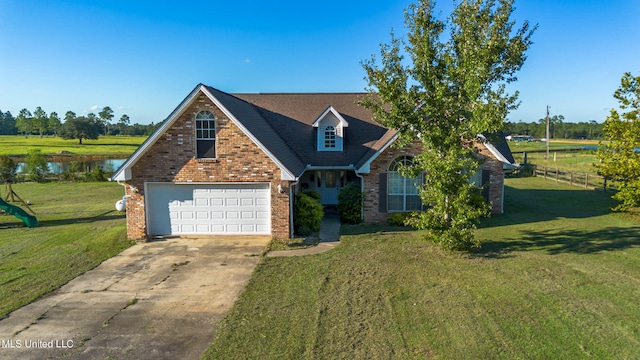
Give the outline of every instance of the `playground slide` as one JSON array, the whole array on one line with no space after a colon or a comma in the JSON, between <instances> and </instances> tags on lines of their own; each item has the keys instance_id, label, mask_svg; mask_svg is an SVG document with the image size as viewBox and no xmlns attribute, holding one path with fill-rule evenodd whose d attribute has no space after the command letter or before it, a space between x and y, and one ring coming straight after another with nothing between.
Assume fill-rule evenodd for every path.
<instances>
[{"instance_id":1,"label":"playground slide","mask_svg":"<svg viewBox=\"0 0 640 360\"><path fill-rule=\"evenodd\" d=\"M30 215L20 207L9 204L4 201L5 200L0 199L0 209L12 215L21 220L30 228L38 226L38 221L35 216Z\"/></svg>"}]
</instances>

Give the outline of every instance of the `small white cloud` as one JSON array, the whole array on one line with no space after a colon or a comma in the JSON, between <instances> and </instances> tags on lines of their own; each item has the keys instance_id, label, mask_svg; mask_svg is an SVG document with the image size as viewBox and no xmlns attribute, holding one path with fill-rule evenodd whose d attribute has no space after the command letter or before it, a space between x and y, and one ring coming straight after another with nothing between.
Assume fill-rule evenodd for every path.
<instances>
[{"instance_id":1,"label":"small white cloud","mask_svg":"<svg viewBox=\"0 0 640 360\"><path fill-rule=\"evenodd\" d=\"M97 111L102 109L102 107L98 105L95 105L91 107L90 110L93 111Z\"/></svg>"},{"instance_id":2,"label":"small white cloud","mask_svg":"<svg viewBox=\"0 0 640 360\"><path fill-rule=\"evenodd\" d=\"M248 58L247 57L244 61L244 63L249 63L252 61Z\"/></svg>"}]
</instances>

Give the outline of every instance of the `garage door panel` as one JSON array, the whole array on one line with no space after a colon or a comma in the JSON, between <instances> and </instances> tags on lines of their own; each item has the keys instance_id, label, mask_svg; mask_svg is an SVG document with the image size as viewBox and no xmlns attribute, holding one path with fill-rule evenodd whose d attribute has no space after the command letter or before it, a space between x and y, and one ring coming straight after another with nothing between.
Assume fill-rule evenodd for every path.
<instances>
[{"instance_id":1,"label":"garage door panel","mask_svg":"<svg viewBox=\"0 0 640 360\"><path fill-rule=\"evenodd\" d=\"M197 198L195 204L197 206L208 206L209 204L209 199L207 198Z\"/></svg>"},{"instance_id":2,"label":"garage door panel","mask_svg":"<svg viewBox=\"0 0 640 360\"><path fill-rule=\"evenodd\" d=\"M150 235L191 234L271 234L270 217L270 192L269 185L265 183L253 184L208 184L204 185L196 184L148 184L147 198L149 229Z\"/></svg>"}]
</instances>

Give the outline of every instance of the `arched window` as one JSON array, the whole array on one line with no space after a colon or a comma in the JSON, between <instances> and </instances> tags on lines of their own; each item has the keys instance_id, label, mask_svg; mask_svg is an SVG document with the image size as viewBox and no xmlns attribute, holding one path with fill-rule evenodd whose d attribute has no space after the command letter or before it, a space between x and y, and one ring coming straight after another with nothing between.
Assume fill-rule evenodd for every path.
<instances>
[{"instance_id":1,"label":"arched window","mask_svg":"<svg viewBox=\"0 0 640 360\"><path fill-rule=\"evenodd\" d=\"M324 148L335 148L336 146L336 130L334 126L329 125L325 128L324 133Z\"/></svg>"},{"instance_id":2,"label":"arched window","mask_svg":"<svg viewBox=\"0 0 640 360\"><path fill-rule=\"evenodd\" d=\"M421 200L419 195L418 186L423 183L423 178L422 173L416 177L412 178L403 176L399 171L401 167L409 167L413 165L413 158L409 156L403 156L394 160L390 166L387 175L387 211L402 211L421 210L422 206Z\"/></svg>"},{"instance_id":3,"label":"arched window","mask_svg":"<svg viewBox=\"0 0 640 360\"><path fill-rule=\"evenodd\" d=\"M215 146L216 136L216 119L213 113L205 110L197 113L195 118L196 126L197 158L215 158L216 156Z\"/></svg>"}]
</instances>

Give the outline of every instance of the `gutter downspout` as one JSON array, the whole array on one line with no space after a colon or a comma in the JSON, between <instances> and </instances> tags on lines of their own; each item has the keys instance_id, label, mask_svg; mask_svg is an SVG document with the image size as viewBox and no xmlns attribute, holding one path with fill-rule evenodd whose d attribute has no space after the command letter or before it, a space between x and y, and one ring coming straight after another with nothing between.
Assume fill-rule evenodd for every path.
<instances>
[{"instance_id":1,"label":"gutter downspout","mask_svg":"<svg viewBox=\"0 0 640 360\"><path fill-rule=\"evenodd\" d=\"M290 182L289 187L289 202L290 208L289 212L290 218L290 238L294 238L294 202L293 189L299 182L299 180L298 180L294 182Z\"/></svg>"},{"instance_id":2,"label":"gutter downspout","mask_svg":"<svg viewBox=\"0 0 640 360\"><path fill-rule=\"evenodd\" d=\"M361 181L361 191L363 195L361 205L361 218L364 223L364 199L366 195L364 191L364 178L356 169L355 174Z\"/></svg>"}]
</instances>

